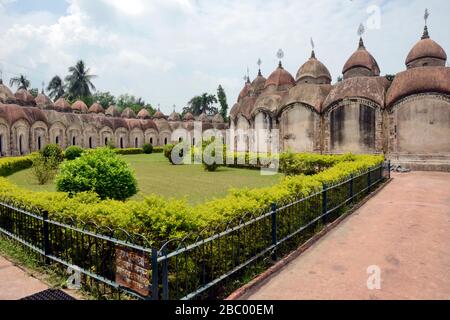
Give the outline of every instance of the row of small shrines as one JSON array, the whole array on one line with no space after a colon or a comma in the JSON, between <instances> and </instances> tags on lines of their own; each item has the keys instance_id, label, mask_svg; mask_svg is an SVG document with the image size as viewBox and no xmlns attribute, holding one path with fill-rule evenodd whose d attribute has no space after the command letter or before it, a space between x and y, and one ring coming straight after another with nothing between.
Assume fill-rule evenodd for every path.
<instances>
[{"instance_id":1,"label":"row of small shrines","mask_svg":"<svg viewBox=\"0 0 450 320\"><path fill-rule=\"evenodd\" d=\"M35 98L26 90L20 89L14 95L9 88L0 83L0 152L1 156L20 155L43 149L46 144L55 143L64 148L69 146L76 145L86 148L93 148L110 145L114 145L119 148L142 147L146 142L156 146L160 146L177 141L182 137L186 136L186 132L193 132L197 124L201 131L224 131L227 127L221 115L209 116L205 114L195 117L190 113L185 114L184 117L174 111L170 116L165 116L159 109L152 117L146 109L142 109L137 115L128 107L122 113L113 104L105 110L98 102L88 108L84 102L77 101L71 105L62 97L53 103L43 92Z\"/></svg>"}]
</instances>

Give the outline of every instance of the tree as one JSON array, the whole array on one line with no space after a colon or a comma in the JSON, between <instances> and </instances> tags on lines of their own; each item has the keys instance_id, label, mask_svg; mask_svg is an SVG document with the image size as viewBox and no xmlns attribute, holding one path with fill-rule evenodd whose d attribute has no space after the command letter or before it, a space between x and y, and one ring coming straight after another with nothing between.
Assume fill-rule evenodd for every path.
<instances>
[{"instance_id":1,"label":"tree","mask_svg":"<svg viewBox=\"0 0 450 320\"><path fill-rule=\"evenodd\" d=\"M217 96L221 107L220 109L220 113L225 122L227 122L228 107L227 98L224 90L222 86L220 85L219 84Z\"/></svg>"},{"instance_id":2,"label":"tree","mask_svg":"<svg viewBox=\"0 0 450 320\"><path fill-rule=\"evenodd\" d=\"M146 103L142 98L136 98L135 96L128 94L121 94L116 100L117 105L116 103L117 108L121 111L128 107L132 109L135 113L138 113L141 109L145 108L151 114L149 115L153 115L156 111L151 104Z\"/></svg>"},{"instance_id":3,"label":"tree","mask_svg":"<svg viewBox=\"0 0 450 320\"><path fill-rule=\"evenodd\" d=\"M85 63L81 60L76 63L76 65L69 68L70 73L66 78L69 99L75 99L92 96L91 90L95 90L96 89L91 80L97 77L90 74L90 69L86 67Z\"/></svg>"},{"instance_id":4,"label":"tree","mask_svg":"<svg viewBox=\"0 0 450 320\"><path fill-rule=\"evenodd\" d=\"M116 98L109 92L96 92L93 96L94 103L95 102L99 102L102 106L102 107L106 109L111 105L115 105L116 103Z\"/></svg>"},{"instance_id":5,"label":"tree","mask_svg":"<svg viewBox=\"0 0 450 320\"><path fill-rule=\"evenodd\" d=\"M16 85L18 87L18 91L19 89L23 89L27 90L30 86L30 81L23 75L19 75L21 76L11 78L10 81L10 86L12 87Z\"/></svg>"},{"instance_id":6,"label":"tree","mask_svg":"<svg viewBox=\"0 0 450 320\"><path fill-rule=\"evenodd\" d=\"M49 92L49 97L53 99L55 101L64 96L66 92L65 91L65 85L63 81L60 77L56 75L51 80L47 87L47 91Z\"/></svg>"},{"instance_id":7,"label":"tree","mask_svg":"<svg viewBox=\"0 0 450 320\"><path fill-rule=\"evenodd\" d=\"M208 115L215 115L218 111L214 104L218 102L216 96L204 92L201 96L195 96L188 102L188 106L183 109L183 115L190 111L194 116L198 116L204 112Z\"/></svg>"},{"instance_id":8,"label":"tree","mask_svg":"<svg viewBox=\"0 0 450 320\"><path fill-rule=\"evenodd\" d=\"M33 88L29 90L30 94L35 98L37 97L39 93L39 89L37 88Z\"/></svg>"}]
</instances>

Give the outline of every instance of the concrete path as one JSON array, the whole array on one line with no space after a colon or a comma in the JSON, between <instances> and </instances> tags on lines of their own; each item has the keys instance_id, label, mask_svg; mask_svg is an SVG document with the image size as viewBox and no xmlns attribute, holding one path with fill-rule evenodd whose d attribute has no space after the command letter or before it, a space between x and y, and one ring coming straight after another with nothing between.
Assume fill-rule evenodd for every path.
<instances>
[{"instance_id":1,"label":"concrete path","mask_svg":"<svg viewBox=\"0 0 450 320\"><path fill-rule=\"evenodd\" d=\"M13 265L11 262L0 256L0 300L18 300L48 289L48 287L39 280L30 276L25 272L21 269Z\"/></svg>"},{"instance_id":2,"label":"concrete path","mask_svg":"<svg viewBox=\"0 0 450 320\"><path fill-rule=\"evenodd\" d=\"M408 174L394 175L394 180L377 195L303 254L245 295L243 299L288 299L343 299L347 300L360 299L450 299L450 173L413 172ZM381 273L381 289L369 290L367 283L370 276L367 269L371 266L378 266Z\"/></svg>"}]
</instances>

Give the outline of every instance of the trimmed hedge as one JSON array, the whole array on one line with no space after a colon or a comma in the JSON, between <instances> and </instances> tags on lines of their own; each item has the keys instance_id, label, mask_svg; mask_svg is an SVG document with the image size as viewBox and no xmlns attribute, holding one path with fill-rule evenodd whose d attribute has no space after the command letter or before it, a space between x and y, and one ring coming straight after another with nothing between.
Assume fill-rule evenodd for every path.
<instances>
[{"instance_id":1,"label":"trimmed hedge","mask_svg":"<svg viewBox=\"0 0 450 320\"><path fill-rule=\"evenodd\" d=\"M26 169L30 168L33 164L33 159L35 155L33 154L27 156L21 157L6 157L0 158L0 176L6 177L16 172Z\"/></svg>"},{"instance_id":2,"label":"trimmed hedge","mask_svg":"<svg viewBox=\"0 0 450 320\"><path fill-rule=\"evenodd\" d=\"M128 201L124 202L112 200L101 201L97 194L91 192L79 193L72 198L66 193L50 192L38 193L18 188L5 179L0 177L0 197L8 199L29 208L35 208L48 211L51 218L56 219L66 216L115 228L122 228L130 232L140 233L156 244L169 239L182 237L202 229L207 226L218 226L228 222L234 221L248 213L264 211L273 203L284 204L321 190L323 184L332 185L338 183L352 175L364 172L370 168L378 165L384 161L383 156L353 156L350 160L342 161L327 169L317 174L308 176L302 175L287 177L276 185L270 187L255 189L232 189L226 197L210 201L193 207L187 204L186 200L166 199L156 196L146 197L144 201Z\"/></svg>"},{"instance_id":3,"label":"trimmed hedge","mask_svg":"<svg viewBox=\"0 0 450 320\"><path fill-rule=\"evenodd\" d=\"M127 148L123 149L114 149L114 150L117 154L124 155L132 155L143 154L145 153L143 149L144 148ZM164 152L164 148L162 147L153 147L152 153L162 153Z\"/></svg>"}]
</instances>

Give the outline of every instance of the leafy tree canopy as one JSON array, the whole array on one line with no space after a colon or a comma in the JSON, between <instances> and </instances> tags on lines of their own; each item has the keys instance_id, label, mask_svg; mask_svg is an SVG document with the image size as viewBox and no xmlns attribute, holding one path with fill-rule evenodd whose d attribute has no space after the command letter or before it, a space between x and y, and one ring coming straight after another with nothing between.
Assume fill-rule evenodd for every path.
<instances>
[{"instance_id":1,"label":"leafy tree canopy","mask_svg":"<svg viewBox=\"0 0 450 320\"><path fill-rule=\"evenodd\" d=\"M220 113L225 122L227 122L228 109L229 107L227 101L226 93L221 85L219 85L218 90L217 97L219 101L220 107Z\"/></svg>"},{"instance_id":2,"label":"leafy tree canopy","mask_svg":"<svg viewBox=\"0 0 450 320\"><path fill-rule=\"evenodd\" d=\"M91 80L97 77L90 74L90 69L86 67L85 62L81 60L76 63L76 65L69 68L69 75L65 79L67 84L68 98L72 100L76 99L80 99L84 97L89 97L92 95L91 90L94 91L96 89Z\"/></svg>"},{"instance_id":3,"label":"leafy tree canopy","mask_svg":"<svg viewBox=\"0 0 450 320\"><path fill-rule=\"evenodd\" d=\"M213 95L206 93L201 94L203 95L193 97L188 103L188 106L183 109L183 115L190 112L195 116L200 116L203 112L209 115L214 115L219 111L215 105L218 101L215 95Z\"/></svg>"},{"instance_id":4,"label":"leafy tree canopy","mask_svg":"<svg viewBox=\"0 0 450 320\"><path fill-rule=\"evenodd\" d=\"M57 75L52 78L47 87L47 91L49 92L49 97L56 101L57 100L62 97L65 96L66 92L64 81Z\"/></svg>"},{"instance_id":5,"label":"leafy tree canopy","mask_svg":"<svg viewBox=\"0 0 450 320\"><path fill-rule=\"evenodd\" d=\"M19 89L23 89L27 90L30 86L31 84L30 82L24 75L19 75L21 76L11 78L10 81L10 87L17 86L18 91Z\"/></svg>"}]
</instances>

